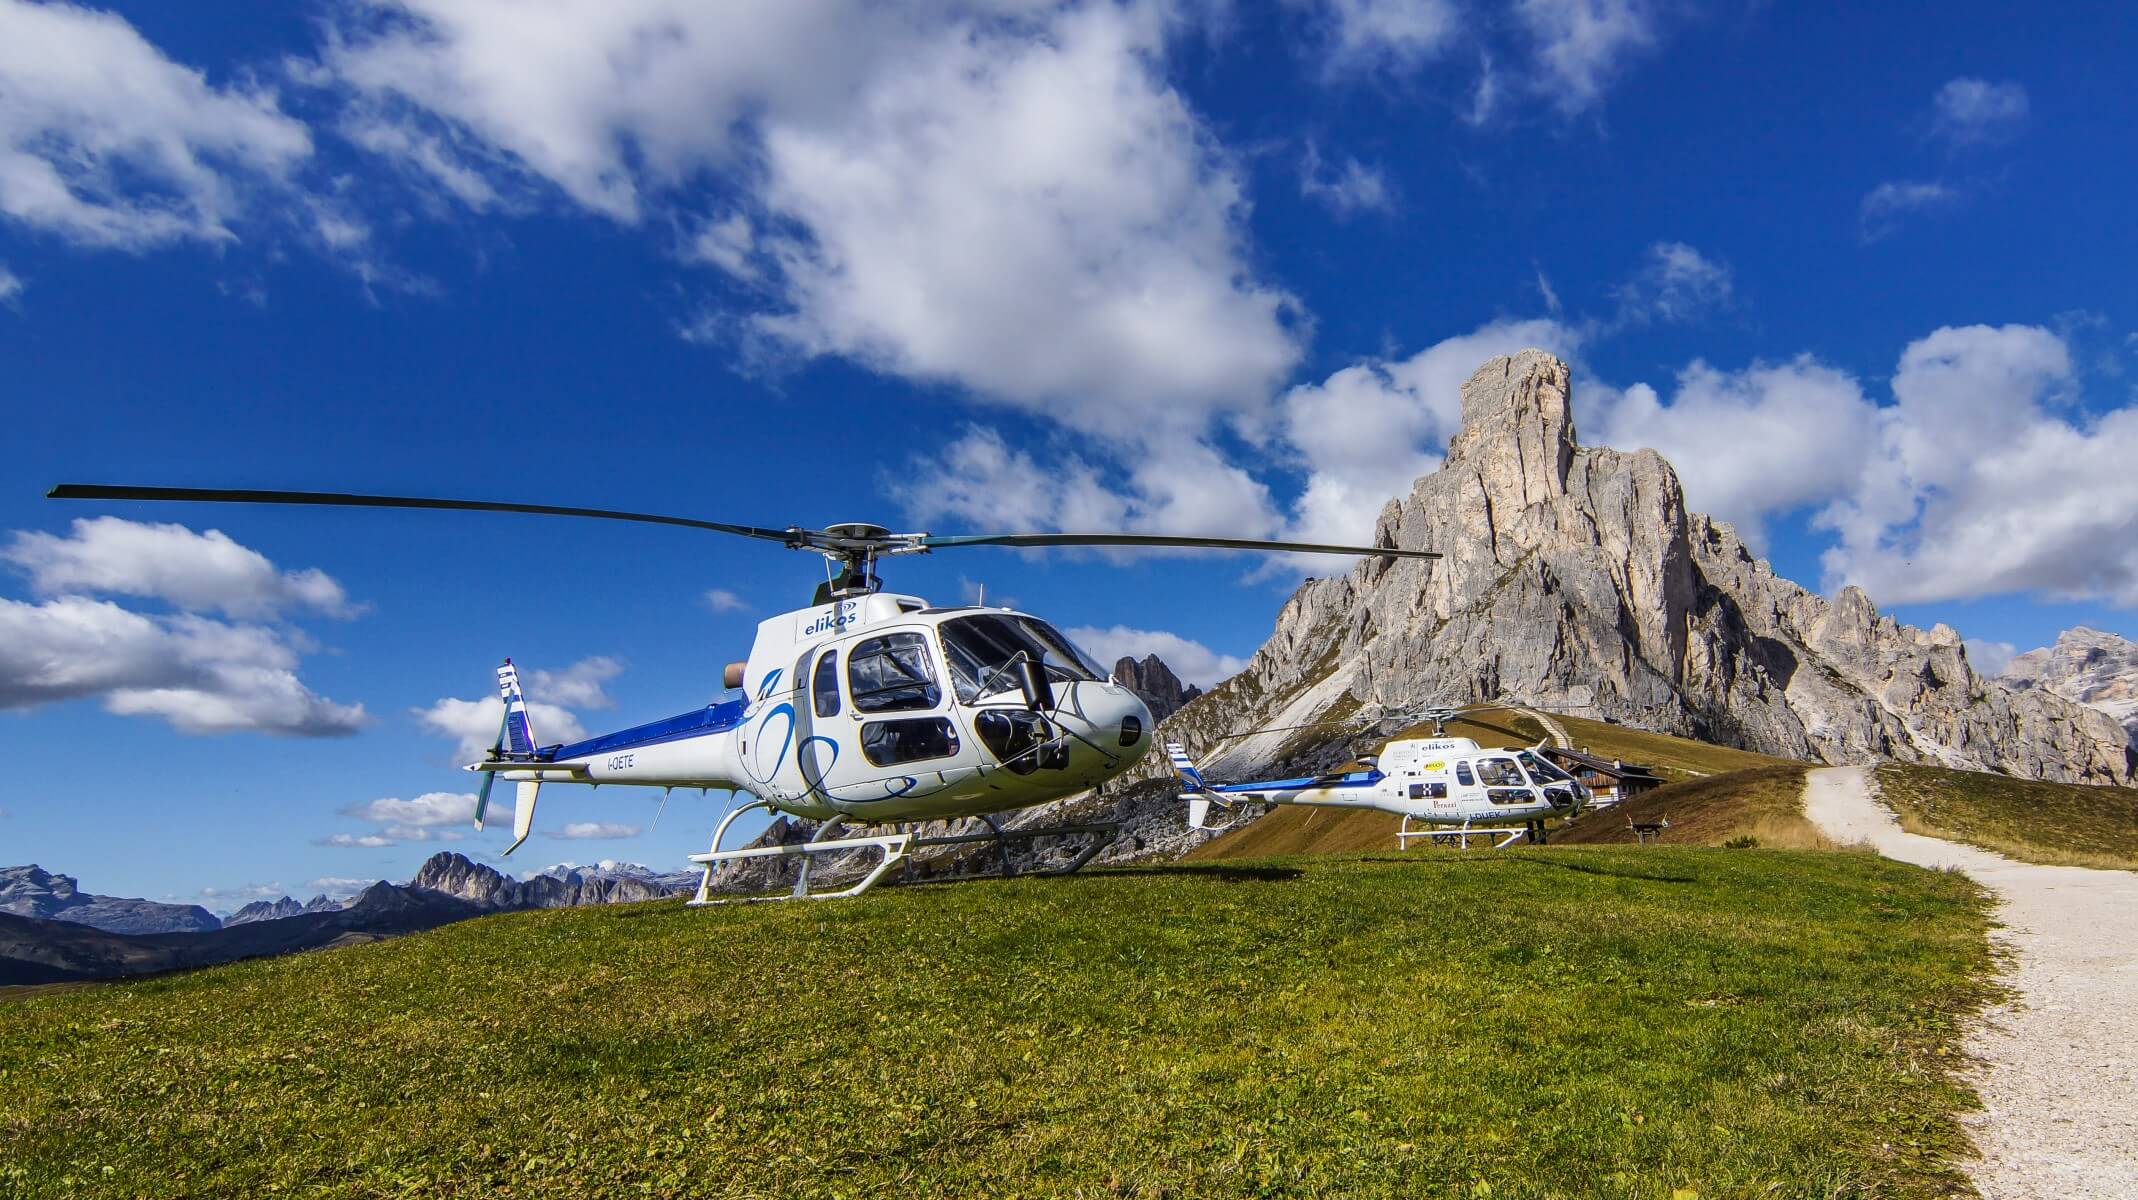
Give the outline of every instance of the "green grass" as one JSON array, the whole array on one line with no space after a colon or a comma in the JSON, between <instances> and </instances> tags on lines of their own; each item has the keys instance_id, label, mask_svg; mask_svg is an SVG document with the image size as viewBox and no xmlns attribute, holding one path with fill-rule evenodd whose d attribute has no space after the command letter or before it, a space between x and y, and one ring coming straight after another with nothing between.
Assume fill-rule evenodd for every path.
<instances>
[{"instance_id":1,"label":"green grass","mask_svg":"<svg viewBox=\"0 0 2138 1200\"><path fill-rule=\"evenodd\" d=\"M2021 780L2006 776L1914 765L1888 764L1877 768L1876 781L1881 795L1909 831L1970 843L2028 862L2116 869L2138 869L2138 789Z\"/></svg>"},{"instance_id":2,"label":"green grass","mask_svg":"<svg viewBox=\"0 0 2138 1200\"><path fill-rule=\"evenodd\" d=\"M1324 857L879 891L858 901L691 910L665 904L498 915L395 941L21 999L0 1008L0 1194L40 1196L1085 1196L1936 1197L1965 1189L1943 1162L1959 1148L1956 1019L1978 1002L1988 955L1982 897L1965 879L1856 855L1556 846L1492 854Z\"/></svg>"}]
</instances>

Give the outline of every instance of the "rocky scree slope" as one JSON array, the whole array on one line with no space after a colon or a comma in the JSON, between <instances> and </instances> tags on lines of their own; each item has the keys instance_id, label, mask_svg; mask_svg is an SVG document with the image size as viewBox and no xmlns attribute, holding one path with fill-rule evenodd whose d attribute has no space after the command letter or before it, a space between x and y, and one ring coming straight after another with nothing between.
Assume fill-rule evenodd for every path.
<instances>
[{"instance_id":1,"label":"rocky scree slope","mask_svg":"<svg viewBox=\"0 0 2138 1200\"><path fill-rule=\"evenodd\" d=\"M2010 687L1975 672L1957 632L1942 624L1925 631L1880 615L1862 590L1847 586L1831 601L1776 575L1726 524L1687 510L1677 473L1658 453L1580 446L1576 437L1567 364L1538 349L1490 360L1462 388L1462 421L1444 464L1382 510L1374 544L1438 550L1441 560L1364 560L1343 576L1308 581L1283 605L1274 631L1243 672L1174 715L1164 735L1207 747L1224 735L1475 700L1512 700L1788 757L1838 763L1886 758L2075 783L2128 783L2138 771L2138 754L2109 716L2040 687ZM1229 742L1204 763L1222 774L1288 760L1315 738L1281 730Z\"/></svg>"},{"instance_id":2,"label":"rocky scree slope","mask_svg":"<svg viewBox=\"0 0 2138 1200\"><path fill-rule=\"evenodd\" d=\"M2081 626L2062 632L2053 646L2040 648L2015 656L1997 678L2008 687L2021 690L2040 689L2102 711L2119 722L2134 745L2138 745L2138 644L2117 635Z\"/></svg>"}]
</instances>

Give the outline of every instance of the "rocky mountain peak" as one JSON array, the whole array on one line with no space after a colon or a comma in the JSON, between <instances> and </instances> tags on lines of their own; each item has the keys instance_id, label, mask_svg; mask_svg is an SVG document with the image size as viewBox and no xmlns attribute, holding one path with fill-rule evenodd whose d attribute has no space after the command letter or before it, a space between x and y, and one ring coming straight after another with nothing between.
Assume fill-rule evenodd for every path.
<instances>
[{"instance_id":1,"label":"rocky mountain peak","mask_svg":"<svg viewBox=\"0 0 2138 1200\"><path fill-rule=\"evenodd\" d=\"M1999 678L2004 683L2015 688L2046 691L2099 710L2119 722L2134 746L2138 746L2138 643L2112 633L2081 626L2063 631L2052 646L2035 649L2014 657Z\"/></svg>"},{"instance_id":2,"label":"rocky mountain peak","mask_svg":"<svg viewBox=\"0 0 2138 1200\"><path fill-rule=\"evenodd\" d=\"M1500 498L1523 506L1544 502L1564 491L1568 471L1578 447L1570 407L1570 373L1566 364L1544 351L1532 349L1487 361L1462 388L1462 424L1449 446L1448 465L1472 468L1504 485Z\"/></svg>"},{"instance_id":3,"label":"rocky mountain peak","mask_svg":"<svg viewBox=\"0 0 2138 1200\"><path fill-rule=\"evenodd\" d=\"M1184 684L1166 663L1154 653L1139 661L1131 656L1123 656L1114 666L1112 678L1136 693L1144 700L1155 721L1162 721L1190 701L1202 694L1202 688Z\"/></svg>"},{"instance_id":4,"label":"rocky mountain peak","mask_svg":"<svg viewBox=\"0 0 2138 1200\"><path fill-rule=\"evenodd\" d=\"M1576 441L1571 374L1564 362L1537 349L1487 361L1463 387L1463 421L1443 465L1381 511L1375 542L1440 552L1438 561L1365 559L1344 576L1307 582L1283 607L1274 632L1243 673L1174 719L1191 741L1369 711L1483 700L1515 700L1794 757L1845 763L1887 757L2076 782L2127 782L2138 767L2121 729L2101 714L2048 691L2011 689L1978 676L1952 628L1921 630L1882 616L1863 590L1846 586L1831 601L1776 575L1728 525L1688 510L1676 471L1655 451L1584 447ZM1288 737L1241 737L1217 762L1244 765L1279 754Z\"/></svg>"}]
</instances>

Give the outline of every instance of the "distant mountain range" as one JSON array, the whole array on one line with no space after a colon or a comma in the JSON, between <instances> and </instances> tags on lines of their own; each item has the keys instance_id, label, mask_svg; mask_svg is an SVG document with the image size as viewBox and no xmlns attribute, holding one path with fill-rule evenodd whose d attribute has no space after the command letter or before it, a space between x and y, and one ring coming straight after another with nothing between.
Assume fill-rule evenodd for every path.
<instances>
[{"instance_id":1,"label":"distant mountain range","mask_svg":"<svg viewBox=\"0 0 2138 1200\"><path fill-rule=\"evenodd\" d=\"M0 912L20 917L79 924L112 933L131 934L214 931L223 924L213 913L199 906L161 903L146 900L99 896L81 892L74 877L49 873L34 864L0 869Z\"/></svg>"},{"instance_id":2,"label":"distant mountain range","mask_svg":"<svg viewBox=\"0 0 2138 1200\"><path fill-rule=\"evenodd\" d=\"M338 911L346 905L321 893L308 902L300 903L287 895L273 901L259 900L245 905L223 920L222 926L227 927L265 920L272 920L301 915L308 913Z\"/></svg>"},{"instance_id":3,"label":"distant mountain range","mask_svg":"<svg viewBox=\"0 0 2138 1200\"><path fill-rule=\"evenodd\" d=\"M246 905L224 923L202 908L82 894L71 877L50 874L35 866L0 869L0 985L64 982L167 972L262 956L373 941L491 912L658 899L677 895L697 882L695 872L658 873L637 864L608 862L589 867L561 863L522 881L453 853L441 853L426 861L408 884L376 883L343 905L322 895L303 905L287 897ZM116 930L108 922L135 926Z\"/></svg>"}]
</instances>

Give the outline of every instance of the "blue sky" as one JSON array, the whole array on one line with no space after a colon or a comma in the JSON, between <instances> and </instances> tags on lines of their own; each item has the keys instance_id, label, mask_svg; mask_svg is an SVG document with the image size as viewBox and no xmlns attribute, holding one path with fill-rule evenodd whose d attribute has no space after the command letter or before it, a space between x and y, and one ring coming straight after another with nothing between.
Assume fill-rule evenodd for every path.
<instances>
[{"instance_id":1,"label":"blue sky","mask_svg":"<svg viewBox=\"0 0 2138 1200\"><path fill-rule=\"evenodd\" d=\"M0 0L0 344L13 486L0 491L0 744L13 768L0 802L0 859L77 873L92 890L210 902L406 874L437 848L494 854L499 833L463 836L459 742L502 654L544 673L558 721L598 730L704 704L759 619L805 599L818 565L790 552L679 532L503 517L59 505L40 496L60 479L464 495L670 512L772 526L863 519L936 531L1080 527L1365 539L1380 503L1438 460L1462 377L1488 356L1537 342L1571 359L1584 439L1670 454L1693 504L1755 532L1783 573L1825 591L1853 580L1910 622L1952 621L1990 662L2077 623L2138 634L2138 414L2130 84L2138 32L2119 5L2070 5L2020 24L1992 5L1880 5L1865 13L1608 0L1226 3L685 4L678 0L556 4L536 18L498 0L366 0L95 9ZM1033 557L979 550L897 563L895 587L950 599L981 583L1114 650L1156 648L1204 682L1255 648L1296 575L1238 559ZM678 795L654 833L648 794L551 789L538 835L514 867L617 856L671 867L703 839L717 805Z\"/></svg>"}]
</instances>

